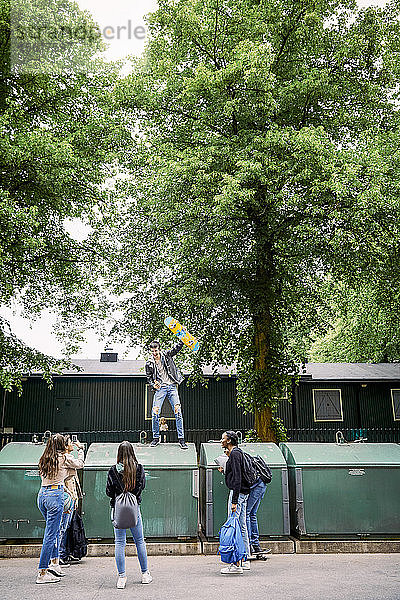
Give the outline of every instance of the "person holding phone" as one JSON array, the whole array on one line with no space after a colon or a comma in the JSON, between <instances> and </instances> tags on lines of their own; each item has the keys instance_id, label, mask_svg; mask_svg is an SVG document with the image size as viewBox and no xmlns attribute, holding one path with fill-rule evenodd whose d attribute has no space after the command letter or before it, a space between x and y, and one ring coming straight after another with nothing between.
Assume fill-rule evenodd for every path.
<instances>
[{"instance_id":1,"label":"person holding phone","mask_svg":"<svg viewBox=\"0 0 400 600\"><path fill-rule=\"evenodd\" d=\"M38 467L42 482L38 495L37 501L38 507L46 522L39 562L39 569L36 580L36 584L56 583L64 575L59 563L59 533L64 507L64 481L68 476L70 469L82 468L84 464L84 454L82 446L78 450L78 458L74 458L68 451L66 440L62 434L58 433L50 436L39 462Z\"/></svg>"},{"instance_id":2,"label":"person holding phone","mask_svg":"<svg viewBox=\"0 0 400 600\"><path fill-rule=\"evenodd\" d=\"M66 540L68 531L74 511L77 507L79 499L83 497L76 468L71 466L68 470L68 474L64 481L64 510L60 526L59 545L59 564L66 567L75 562L79 562L79 560L68 556L66 548ZM65 435L67 453L73 458L72 452L75 446L78 450L83 450L83 445L78 440L76 435L72 435L72 440L69 435Z\"/></svg>"}]
</instances>

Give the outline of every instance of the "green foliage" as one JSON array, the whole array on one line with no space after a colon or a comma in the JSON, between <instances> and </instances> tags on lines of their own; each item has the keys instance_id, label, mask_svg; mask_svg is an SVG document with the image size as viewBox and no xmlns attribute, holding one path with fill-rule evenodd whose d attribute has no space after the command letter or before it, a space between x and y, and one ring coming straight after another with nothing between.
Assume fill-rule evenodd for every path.
<instances>
[{"instance_id":1,"label":"green foliage","mask_svg":"<svg viewBox=\"0 0 400 600\"><path fill-rule=\"evenodd\" d=\"M277 415L277 405L275 405L275 409L272 414L272 420L271 427L274 433L275 441L277 444L287 441L287 433L286 428L282 420Z\"/></svg>"},{"instance_id":2,"label":"green foliage","mask_svg":"<svg viewBox=\"0 0 400 600\"><path fill-rule=\"evenodd\" d=\"M286 429L281 419L275 414L273 424L272 426L275 434L275 440L278 445L281 442L287 441ZM264 441L260 437L255 429L251 429L247 431L243 440L244 443L259 443Z\"/></svg>"},{"instance_id":3,"label":"green foliage","mask_svg":"<svg viewBox=\"0 0 400 600\"><path fill-rule=\"evenodd\" d=\"M400 309L398 278L394 273L392 277L381 278L374 287L368 279L362 286L350 287L343 284L331 284L326 287L327 296L325 300L332 315L331 325L325 334L317 338L310 348L309 359L315 362L395 362L400 360L400 340L398 322L398 317Z\"/></svg>"},{"instance_id":4,"label":"green foliage","mask_svg":"<svg viewBox=\"0 0 400 600\"><path fill-rule=\"evenodd\" d=\"M261 438L259 438L259 437L256 430L254 429L249 429L251 430L247 430L244 439L243 438L243 443L257 443L262 442Z\"/></svg>"},{"instance_id":5,"label":"green foliage","mask_svg":"<svg viewBox=\"0 0 400 600\"><path fill-rule=\"evenodd\" d=\"M320 292L329 276L353 286L367 268L378 278L391 248L396 246L399 220L397 139L398 135L399 23L396 2L382 8L358 9L353 1L235 1L160 0L159 9L149 17L150 38L144 58L136 63L135 72L119 84L116 94L121 120L134 132L135 142L120 158L132 175L120 185L119 194L127 199L116 231L105 234L119 239L107 281L115 294L126 293L122 308L124 316L115 326L115 335L128 336L135 342L170 339L162 324L165 315L175 316L200 338L200 352L187 360L197 370L200 364L238 364L240 402L243 407L258 411L265 405L276 407L276 398L305 355L310 341L327 328ZM271 431L280 437L281 426L273 409Z\"/></svg>"},{"instance_id":6,"label":"green foliage","mask_svg":"<svg viewBox=\"0 0 400 600\"><path fill-rule=\"evenodd\" d=\"M3 94L0 100L0 145L1 167L0 198L0 303L9 307L17 301L27 317L34 318L43 309L54 309L62 318L60 329L72 349L79 340L80 333L90 319L105 313L106 304L100 293L96 282L103 257L103 248L98 248L90 236L83 242L78 242L69 234L67 224L78 218L90 227L97 224L107 200L104 185L106 178L114 176L117 152L126 139L121 136L119 124L113 117L112 92L117 70L93 57L102 46L95 38L89 45L72 44L68 51L69 68L64 62L64 71L28 73L14 68L9 41L11 31L10 2L5 0L0 7L1 62L0 85ZM0 384L8 389L19 382L21 375L33 371L56 371L64 364L28 348L14 336L3 318L0 323ZM38 1L25 5L24 26L38 26L34 19L45 11L47 17L77 26L93 24L88 14L80 12L74 3L60 0ZM81 64L84 56L85 70L73 70L72 65ZM64 47L54 61L61 60ZM13 10L24 5L13 3Z\"/></svg>"}]
</instances>

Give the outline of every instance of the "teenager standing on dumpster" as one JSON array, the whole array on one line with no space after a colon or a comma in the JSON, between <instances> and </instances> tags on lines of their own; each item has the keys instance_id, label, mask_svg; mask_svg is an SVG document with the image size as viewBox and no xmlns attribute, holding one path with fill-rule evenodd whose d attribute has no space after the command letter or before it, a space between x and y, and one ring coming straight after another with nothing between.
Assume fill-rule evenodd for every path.
<instances>
[{"instance_id":1,"label":"teenager standing on dumpster","mask_svg":"<svg viewBox=\"0 0 400 600\"><path fill-rule=\"evenodd\" d=\"M248 496L250 489L242 476L243 472L243 456L242 452L238 447L238 438L235 432L231 431L227 431L223 433L221 440L221 445L228 457L225 467L225 482L230 491L228 502L228 516L233 512L238 515L239 521L246 550L247 558L250 554L249 539L248 537L246 512ZM250 570L250 563L247 559L241 565L232 563L228 566L221 569L221 574L238 574L243 573L243 570Z\"/></svg>"},{"instance_id":2,"label":"teenager standing on dumpster","mask_svg":"<svg viewBox=\"0 0 400 600\"><path fill-rule=\"evenodd\" d=\"M152 447L156 446L160 443L159 417L164 401L167 397L174 412L176 423L179 445L184 450L189 449L184 438L184 431L182 411L178 391L178 386L184 379L179 369L172 358L183 348L183 342L180 340L172 349L165 352L161 351L160 344L158 341L154 341L150 344L150 348L152 356L145 364L147 380L155 392L152 407L152 425L153 439L150 445Z\"/></svg>"},{"instance_id":3,"label":"teenager standing on dumpster","mask_svg":"<svg viewBox=\"0 0 400 600\"><path fill-rule=\"evenodd\" d=\"M39 461L38 467L42 482L38 495L38 507L46 522L42 548L39 563L39 570L36 583L41 584L58 582L64 574L59 564L59 533L64 507L64 481L69 474L71 469L84 468L84 457L83 446L78 442L74 443L78 449L78 459L67 453L67 446L65 437L58 433L51 436L47 442L45 449Z\"/></svg>"}]
</instances>

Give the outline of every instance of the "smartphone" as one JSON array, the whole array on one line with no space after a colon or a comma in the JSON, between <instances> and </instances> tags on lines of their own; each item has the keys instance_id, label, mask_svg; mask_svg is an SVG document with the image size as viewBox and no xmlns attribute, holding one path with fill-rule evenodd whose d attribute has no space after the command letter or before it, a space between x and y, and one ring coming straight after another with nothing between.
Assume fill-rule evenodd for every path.
<instances>
[{"instance_id":1,"label":"smartphone","mask_svg":"<svg viewBox=\"0 0 400 600\"><path fill-rule=\"evenodd\" d=\"M74 443L78 441L77 435L75 434L73 434L72 437L72 442Z\"/></svg>"}]
</instances>

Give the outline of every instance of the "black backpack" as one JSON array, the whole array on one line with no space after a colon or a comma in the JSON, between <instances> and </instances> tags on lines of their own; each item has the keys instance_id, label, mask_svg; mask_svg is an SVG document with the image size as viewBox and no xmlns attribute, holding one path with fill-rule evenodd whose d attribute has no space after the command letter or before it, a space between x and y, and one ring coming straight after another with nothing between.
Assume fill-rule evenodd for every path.
<instances>
[{"instance_id":1,"label":"black backpack","mask_svg":"<svg viewBox=\"0 0 400 600\"><path fill-rule=\"evenodd\" d=\"M85 534L82 518L75 509L72 516L71 522L67 531L66 548L67 554L79 559L80 559L87 554L87 549L88 541Z\"/></svg>"},{"instance_id":2,"label":"black backpack","mask_svg":"<svg viewBox=\"0 0 400 600\"><path fill-rule=\"evenodd\" d=\"M271 470L264 460L259 454L254 457L252 457L258 476L265 484L269 484L272 479L272 474Z\"/></svg>"},{"instance_id":3,"label":"black backpack","mask_svg":"<svg viewBox=\"0 0 400 600\"><path fill-rule=\"evenodd\" d=\"M270 469L263 459L260 455L252 456L242 451L243 459L242 473L242 477L245 483L250 487L256 483L259 478L266 484L270 483L272 479L272 473Z\"/></svg>"},{"instance_id":4,"label":"black backpack","mask_svg":"<svg viewBox=\"0 0 400 600\"><path fill-rule=\"evenodd\" d=\"M256 468L253 457L245 452L241 451L243 456L242 471L242 478L244 483L250 488L256 482L259 477Z\"/></svg>"}]
</instances>

